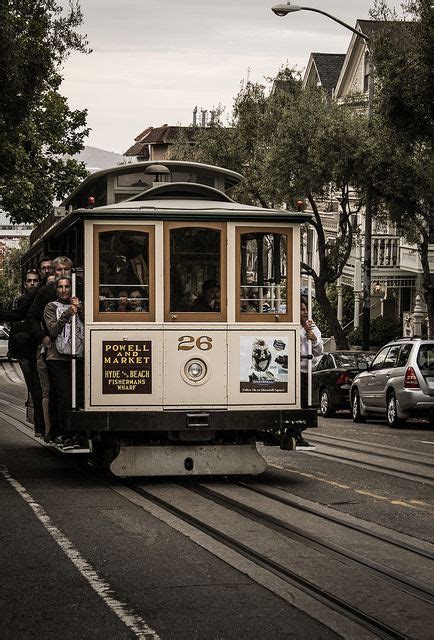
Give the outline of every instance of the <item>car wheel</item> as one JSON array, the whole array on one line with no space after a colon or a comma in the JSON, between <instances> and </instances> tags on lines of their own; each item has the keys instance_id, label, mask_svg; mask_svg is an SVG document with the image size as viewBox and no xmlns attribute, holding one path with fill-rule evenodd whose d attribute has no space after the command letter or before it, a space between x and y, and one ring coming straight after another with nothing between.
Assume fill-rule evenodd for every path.
<instances>
[{"instance_id":1,"label":"car wheel","mask_svg":"<svg viewBox=\"0 0 434 640\"><path fill-rule=\"evenodd\" d=\"M332 416L334 412L333 407L329 393L325 388L320 392L319 405L319 409L321 416L328 418Z\"/></svg>"},{"instance_id":2,"label":"car wheel","mask_svg":"<svg viewBox=\"0 0 434 640\"><path fill-rule=\"evenodd\" d=\"M396 397L394 393L389 393L387 400L387 405L386 412L387 422L390 427L395 427L400 426L404 424L404 420L398 417Z\"/></svg>"},{"instance_id":3,"label":"car wheel","mask_svg":"<svg viewBox=\"0 0 434 640\"><path fill-rule=\"evenodd\" d=\"M366 417L361 414L360 405L360 399L358 390L356 389L353 394L351 408L352 412L352 416L353 422L357 423L361 423L366 421Z\"/></svg>"}]
</instances>

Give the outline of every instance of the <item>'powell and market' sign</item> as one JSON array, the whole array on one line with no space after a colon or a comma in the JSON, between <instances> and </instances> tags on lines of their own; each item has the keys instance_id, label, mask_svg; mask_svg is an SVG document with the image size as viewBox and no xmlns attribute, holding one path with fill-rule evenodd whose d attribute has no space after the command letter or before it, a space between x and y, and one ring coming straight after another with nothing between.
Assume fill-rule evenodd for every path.
<instances>
[{"instance_id":1,"label":"'powell and market' sign","mask_svg":"<svg viewBox=\"0 0 434 640\"><path fill-rule=\"evenodd\" d=\"M102 341L102 394L152 394L152 368L151 341L136 341L132 342Z\"/></svg>"}]
</instances>

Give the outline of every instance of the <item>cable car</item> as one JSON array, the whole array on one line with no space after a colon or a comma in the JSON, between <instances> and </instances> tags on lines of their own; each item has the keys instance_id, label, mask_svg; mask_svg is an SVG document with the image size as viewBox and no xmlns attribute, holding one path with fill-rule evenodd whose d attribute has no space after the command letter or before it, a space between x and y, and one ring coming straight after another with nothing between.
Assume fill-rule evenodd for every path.
<instances>
[{"instance_id":1,"label":"cable car","mask_svg":"<svg viewBox=\"0 0 434 640\"><path fill-rule=\"evenodd\" d=\"M196 163L163 160L157 165L147 162L119 166L89 175L48 219L32 232L30 249L24 257L24 266L33 266L42 255L67 255L84 275L84 397L81 405L67 413L68 430L85 435L94 454L103 459L116 476L219 474L259 474L267 465L257 449L257 442L292 450L296 434L303 428L316 426L316 410L301 408L299 311L300 297L300 225L311 218L306 213L238 204L226 193L243 179L239 173L222 168Z\"/></svg>"}]
</instances>

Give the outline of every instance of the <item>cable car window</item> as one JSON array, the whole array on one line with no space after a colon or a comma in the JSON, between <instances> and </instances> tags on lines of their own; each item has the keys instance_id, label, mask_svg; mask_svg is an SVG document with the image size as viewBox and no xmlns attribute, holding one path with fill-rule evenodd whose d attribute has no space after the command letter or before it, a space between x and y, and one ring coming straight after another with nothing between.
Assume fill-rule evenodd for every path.
<instances>
[{"instance_id":1,"label":"cable car window","mask_svg":"<svg viewBox=\"0 0 434 640\"><path fill-rule=\"evenodd\" d=\"M237 284L237 321L274 321L278 319L290 320L292 316L290 289L292 280L290 271L292 256L288 256L288 249L292 251L292 239L291 230L282 229L264 230L257 228L250 228L246 230L238 227L237 232L238 269Z\"/></svg>"},{"instance_id":2,"label":"cable car window","mask_svg":"<svg viewBox=\"0 0 434 640\"><path fill-rule=\"evenodd\" d=\"M95 304L96 320L121 320L134 321L139 319L132 317L137 313L141 314L140 321L151 319L150 315L152 311L152 283L150 279L152 254L149 247L153 244L153 236L150 229L105 227L97 229L97 239L95 245L97 273L99 277L96 286ZM124 317L119 314L129 314Z\"/></svg>"},{"instance_id":3,"label":"cable car window","mask_svg":"<svg viewBox=\"0 0 434 640\"><path fill-rule=\"evenodd\" d=\"M142 172L141 173L135 172L137 173L121 174L117 176L117 187L138 187L144 189L151 187L153 182L153 176Z\"/></svg>"},{"instance_id":4,"label":"cable car window","mask_svg":"<svg viewBox=\"0 0 434 640\"><path fill-rule=\"evenodd\" d=\"M166 284L169 276L170 285L166 294L166 318L173 320L178 319L178 314L183 314L179 319L221 321L226 317L225 279L222 272L222 266L225 262L225 246L224 229L222 225L217 223L205 226L197 225L186 225L182 223L168 223L166 237Z\"/></svg>"}]
</instances>

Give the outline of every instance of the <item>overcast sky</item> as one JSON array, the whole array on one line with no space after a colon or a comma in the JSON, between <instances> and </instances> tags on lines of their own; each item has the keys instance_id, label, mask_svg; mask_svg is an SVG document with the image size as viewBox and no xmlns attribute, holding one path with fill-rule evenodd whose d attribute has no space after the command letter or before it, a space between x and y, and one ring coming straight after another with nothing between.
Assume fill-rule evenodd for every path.
<instances>
[{"instance_id":1,"label":"overcast sky","mask_svg":"<svg viewBox=\"0 0 434 640\"><path fill-rule=\"evenodd\" d=\"M164 0L80 0L84 17L82 31L86 33L93 52L88 55L71 54L63 70L64 80L61 91L68 99L71 108L88 108L88 123L92 130L86 144L122 154L133 142L135 137L148 126L191 124L193 107L209 109L221 104L230 112L241 81L249 76L252 81L263 81L264 77L274 76L281 65L287 63L303 72L311 52L346 53L352 33L325 16L302 10L280 19L269 10L276 0ZM303 6L313 6L329 13L354 26L356 19L368 19L373 0L305 0ZM68 0L61 0L63 6Z\"/></svg>"}]
</instances>

